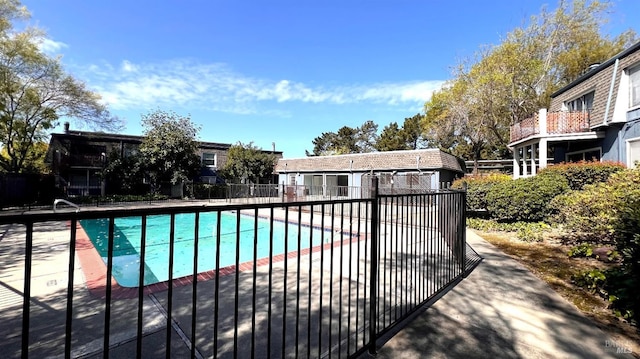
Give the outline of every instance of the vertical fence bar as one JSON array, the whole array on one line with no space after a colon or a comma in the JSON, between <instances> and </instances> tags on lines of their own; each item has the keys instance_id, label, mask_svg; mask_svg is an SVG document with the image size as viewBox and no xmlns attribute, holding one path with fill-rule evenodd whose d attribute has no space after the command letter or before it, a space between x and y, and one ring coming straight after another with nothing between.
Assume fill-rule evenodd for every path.
<instances>
[{"instance_id":1,"label":"vertical fence bar","mask_svg":"<svg viewBox=\"0 0 640 359\"><path fill-rule=\"evenodd\" d=\"M359 327L359 317L360 289L360 242L361 220L361 206L362 202L359 201L357 206L358 220L356 232L357 232L358 236L356 244L356 269L357 273L356 278L356 304L355 313L356 317L355 328L356 330L354 342L357 350L358 346L358 335L360 330Z\"/></svg>"},{"instance_id":2,"label":"vertical fence bar","mask_svg":"<svg viewBox=\"0 0 640 359\"><path fill-rule=\"evenodd\" d=\"M323 324L323 314L324 310L323 305L323 296L324 280L323 275L325 244L325 204L321 204L321 208L320 213L321 217L320 222L321 220L320 226L321 230L320 235L320 258L319 281L319 311L318 315L319 317L318 321L319 325L318 332L318 358L322 357L322 344L323 330L322 332Z\"/></svg>"},{"instance_id":3,"label":"vertical fence bar","mask_svg":"<svg viewBox=\"0 0 640 359\"><path fill-rule=\"evenodd\" d=\"M256 348L255 343L256 313L256 301L257 279L257 262L258 240L258 209L257 206L254 210L254 230L253 235L254 239L253 244L253 272L252 295L252 308L251 331L251 358L255 358L255 350Z\"/></svg>"},{"instance_id":4,"label":"vertical fence bar","mask_svg":"<svg viewBox=\"0 0 640 359\"><path fill-rule=\"evenodd\" d=\"M214 300L214 327L213 350L213 357L216 358L218 357L218 340L219 318L219 303L220 281L220 258L221 236L221 216L222 212L219 210L216 214L216 242L215 246L216 250L215 255L215 277Z\"/></svg>"},{"instance_id":5,"label":"vertical fence bar","mask_svg":"<svg viewBox=\"0 0 640 359\"><path fill-rule=\"evenodd\" d=\"M394 292L392 293L393 297L394 308L394 314L392 319L390 313L390 323L394 321L397 317L398 309L398 287L400 282L398 276L398 259L399 257L401 262L401 252L399 248L398 238L399 236L399 222L401 221L399 204L400 200L398 198L396 201L395 214L396 214L394 222L395 226L395 251L400 252L391 258L396 258L394 263L392 259L392 269L394 272ZM392 247L392 254L394 249Z\"/></svg>"},{"instance_id":6,"label":"vertical fence bar","mask_svg":"<svg viewBox=\"0 0 640 359\"><path fill-rule=\"evenodd\" d=\"M460 196L461 198L460 209L461 213L459 230L462 234L461 253L461 257L462 273L466 272L466 264L467 260L466 255L466 245L467 241L466 236L466 218L467 214L466 211L466 207L467 195L466 189L462 191Z\"/></svg>"},{"instance_id":7,"label":"vertical fence bar","mask_svg":"<svg viewBox=\"0 0 640 359\"><path fill-rule=\"evenodd\" d=\"M166 346L165 355L167 359L171 359L171 338L173 329L172 322L173 292L173 274L174 258L175 236L175 213L171 213L170 220L169 250L169 265L168 272L169 270L167 301L167 317Z\"/></svg>"},{"instance_id":8,"label":"vertical fence bar","mask_svg":"<svg viewBox=\"0 0 640 359\"><path fill-rule=\"evenodd\" d=\"M365 209L365 218L364 249L364 254L365 258L364 271L363 269L364 275L363 282L365 286L363 289L363 326L366 327L367 319L367 303L369 303L369 311L371 311L372 305L367 299L367 295L366 286L368 282L367 279L367 264L366 257L368 252L369 246L369 236L370 230L368 225L367 227L367 222L369 218L370 205L368 204L371 202L367 202ZM363 340L362 344L365 349L367 346L367 336L365 333L364 329L362 338ZM376 318L369 318L369 323L374 320L379 320ZM374 225L371 223L371 227ZM370 259L369 264L370 267Z\"/></svg>"},{"instance_id":9,"label":"vertical fence bar","mask_svg":"<svg viewBox=\"0 0 640 359\"><path fill-rule=\"evenodd\" d=\"M378 200L378 178L374 177L372 180L372 193L371 195L373 199L372 204L371 237L371 263L370 286L370 314L369 312L370 322L369 354L375 355L377 351L376 345L377 333L377 328L376 321L377 315L376 311L377 293L377 265L378 257L377 253L378 233Z\"/></svg>"},{"instance_id":10,"label":"vertical fence bar","mask_svg":"<svg viewBox=\"0 0 640 359\"><path fill-rule=\"evenodd\" d=\"M107 264L106 287L105 316L103 346L103 357L106 359L109 357L110 327L111 305L111 295L112 287L111 283L113 262L114 242L114 224L115 220L113 216L109 217L108 232L108 247Z\"/></svg>"},{"instance_id":11,"label":"vertical fence bar","mask_svg":"<svg viewBox=\"0 0 640 359\"><path fill-rule=\"evenodd\" d=\"M409 237L408 235L409 247L409 271L408 273L411 279L411 283L409 296L410 310L412 310L416 303L416 289L417 285L415 267L415 261L416 257L415 251L416 231L415 227L414 214L415 204L414 202L415 198L412 194L408 199L408 210L409 216L408 223L409 227L408 229Z\"/></svg>"},{"instance_id":12,"label":"vertical fence bar","mask_svg":"<svg viewBox=\"0 0 640 359\"><path fill-rule=\"evenodd\" d=\"M348 235L349 241L349 259L348 257L349 262L348 271L349 271L348 280L348 301L347 322L348 324L347 329L347 354L351 353L350 352L351 342L351 301L352 293L351 295L352 283L352 270L353 238L352 234L353 228L353 202L349 202L349 231Z\"/></svg>"},{"instance_id":13,"label":"vertical fence bar","mask_svg":"<svg viewBox=\"0 0 640 359\"><path fill-rule=\"evenodd\" d=\"M340 203L340 226L339 230L340 252L340 258L339 262L340 266L339 271L339 297L338 320L338 353L340 358L342 351L342 344L343 310L343 267L344 257L343 253L344 251L343 239L344 237L343 233L344 225L344 203Z\"/></svg>"},{"instance_id":14,"label":"vertical fence bar","mask_svg":"<svg viewBox=\"0 0 640 359\"><path fill-rule=\"evenodd\" d=\"M198 267L199 245L199 235L200 213L199 211L195 212L194 226L194 247L193 270L192 295L192 302L191 325L191 358L196 358L196 338L197 298L198 274Z\"/></svg>"},{"instance_id":15,"label":"vertical fence bar","mask_svg":"<svg viewBox=\"0 0 640 359\"><path fill-rule=\"evenodd\" d=\"M297 225L298 229L297 234L297 264L296 272L297 270L296 279L296 300L295 333L295 358L297 358L299 354L299 339L300 303L300 282L301 260L301 232L302 227L301 223L302 219L302 208L300 204L297 209L298 211L298 221Z\"/></svg>"},{"instance_id":16,"label":"vertical fence bar","mask_svg":"<svg viewBox=\"0 0 640 359\"><path fill-rule=\"evenodd\" d=\"M310 225L309 238L309 255L308 262L309 260L308 274L309 278L308 279L307 316L307 358L311 358L311 319L312 309L311 311L312 303L312 263L313 244L314 212L314 207L315 206L311 205L310 212L310 220L309 227Z\"/></svg>"},{"instance_id":17,"label":"vertical fence bar","mask_svg":"<svg viewBox=\"0 0 640 359\"><path fill-rule=\"evenodd\" d=\"M272 306L273 272L273 257L274 223L274 207L270 207L270 213L269 220L270 218L269 229L269 258L268 289L268 307L267 311L268 315L267 332L267 352L266 350L267 357L271 357L271 350L272 328ZM284 252L286 256L286 248Z\"/></svg>"},{"instance_id":18,"label":"vertical fence bar","mask_svg":"<svg viewBox=\"0 0 640 359\"><path fill-rule=\"evenodd\" d=\"M329 350L329 357L331 357L332 350L333 334L333 289L334 283L333 279L334 265L334 252L335 216L335 203L331 203L331 233L330 240L331 238L330 253L330 262L329 295L329 340L328 344Z\"/></svg>"},{"instance_id":19,"label":"vertical fence bar","mask_svg":"<svg viewBox=\"0 0 640 359\"><path fill-rule=\"evenodd\" d=\"M241 224L241 215L239 209L236 213L236 235L235 258L235 283L234 287L235 291L234 296L234 322L233 340L234 356L237 356L238 350L238 335L239 313L239 286L240 264L240 250L241 246L240 242L241 238L240 236L241 230L240 222Z\"/></svg>"},{"instance_id":20,"label":"vertical fence bar","mask_svg":"<svg viewBox=\"0 0 640 359\"><path fill-rule=\"evenodd\" d=\"M400 295L400 315L395 318L396 321L404 315L408 283L407 272L405 268L407 260L407 236L405 232L407 231L406 198L403 196L399 198L401 203L400 208L400 233L399 237L400 243L400 257L399 255L400 263L399 267L400 275Z\"/></svg>"},{"instance_id":21,"label":"vertical fence bar","mask_svg":"<svg viewBox=\"0 0 640 359\"><path fill-rule=\"evenodd\" d=\"M147 216L142 214L141 221L141 233L140 256L139 274L138 293L137 323L136 352L136 358L142 358L143 321L143 305L144 283L146 246L146 230Z\"/></svg>"},{"instance_id":22,"label":"vertical fence bar","mask_svg":"<svg viewBox=\"0 0 640 359\"><path fill-rule=\"evenodd\" d=\"M427 259L426 246L428 238L428 233L430 229L427 222L427 214L430 210L428 199L429 199L428 195L421 195L421 200L420 207L422 211L420 216L422 229L421 234L421 253L420 257L421 259L420 263L421 273L421 302L427 299L426 289L428 282L427 273L426 271L428 267L425 264L426 259Z\"/></svg>"},{"instance_id":23,"label":"vertical fence bar","mask_svg":"<svg viewBox=\"0 0 640 359\"><path fill-rule=\"evenodd\" d=\"M289 234L289 230L287 226L284 234L284 266L283 279L284 283L283 290L283 312L282 319L283 317L282 330L282 358L286 357L285 356L286 350L286 333L287 325L286 327L287 305L287 291L288 289L287 284L288 264L289 244L288 246ZM285 217L284 222L289 224L289 206L285 206Z\"/></svg>"},{"instance_id":24,"label":"vertical fence bar","mask_svg":"<svg viewBox=\"0 0 640 359\"><path fill-rule=\"evenodd\" d=\"M67 359L71 357L71 338L72 334L73 302L74 273L75 261L76 233L77 219L71 219L70 234L69 260L68 269L67 301L65 331L65 350L64 354Z\"/></svg>"},{"instance_id":25,"label":"vertical fence bar","mask_svg":"<svg viewBox=\"0 0 640 359\"><path fill-rule=\"evenodd\" d=\"M33 247L33 222L27 222L25 226L26 231L25 260L24 278L23 299L22 328L21 349L23 358L28 358L29 354L29 339L30 317L31 283Z\"/></svg>"},{"instance_id":26,"label":"vertical fence bar","mask_svg":"<svg viewBox=\"0 0 640 359\"><path fill-rule=\"evenodd\" d=\"M390 252L389 247L391 245L390 240L391 233L392 229L391 224L389 221L389 202L387 197L382 197L380 201L384 200L384 218L381 219L384 224L384 234L381 238L379 245L382 251L382 246L384 246L384 251L380 254L384 253L384 259L381 266L383 275L383 296L386 292L387 284L387 268L389 267L390 257L387 261L387 252ZM381 313L383 313L382 324L384 326L386 326L387 301L386 295L382 302L383 309ZM389 289L391 285L391 272L389 272ZM389 233L387 232L387 228L389 228ZM391 309L389 305L389 311ZM393 201L393 198L390 199Z\"/></svg>"}]
</instances>

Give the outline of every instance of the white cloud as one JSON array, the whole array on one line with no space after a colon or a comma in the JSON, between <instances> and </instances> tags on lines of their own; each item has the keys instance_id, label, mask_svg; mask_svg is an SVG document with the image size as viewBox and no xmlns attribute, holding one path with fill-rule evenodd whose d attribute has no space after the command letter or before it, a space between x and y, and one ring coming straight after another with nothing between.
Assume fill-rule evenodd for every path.
<instances>
[{"instance_id":1,"label":"white cloud","mask_svg":"<svg viewBox=\"0 0 640 359\"><path fill-rule=\"evenodd\" d=\"M433 91L441 87L443 81L417 81L411 82L346 85L330 87L313 87L306 84L285 79L275 81L267 79L250 77L233 71L223 64L203 64L185 60L151 64L133 63L125 59L117 69L109 64L88 66L86 77L102 96L105 102L115 109L149 108L163 106L198 108L237 113L257 113L257 107L269 102L278 103L288 103L293 102L338 104L361 103L372 103L390 106L422 106L430 97Z\"/></svg>"},{"instance_id":2,"label":"white cloud","mask_svg":"<svg viewBox=\"0 0 640 359\"><path fill-rule=\"evenodd\" d=\"M48 38L44 38L39 42L38 47L39 49L46 54L53 55L59 54L60 50L64 48L68 47L68 45L62 42L58 42Z\"/></svg>"},{"instance_id":3,"label":"white cloud","mask_svg":"<svg viewBox=\"0 0 640 359\"><path fill-rule=\"evenodd\" d=\"M138 68L137 66L127 60L124 60L121 65L122 71L127 72L136 72Z\"/></svg>"}]
</instances>

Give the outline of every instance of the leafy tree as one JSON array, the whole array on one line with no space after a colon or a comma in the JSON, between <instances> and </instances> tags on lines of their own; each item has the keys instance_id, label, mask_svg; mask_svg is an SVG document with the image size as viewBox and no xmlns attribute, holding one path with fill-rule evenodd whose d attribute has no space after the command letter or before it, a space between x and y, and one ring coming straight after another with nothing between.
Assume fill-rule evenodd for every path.
<instances>
[{"instance_id":1,"label":"leafy tree","mask_svg":"<svg viewBox=\"0 0 640 359\"><path fill-rule=\"evenodd\" d=\"M239 142L237 144L230 147L228 151L226 162L221 172L225 180L237 183L251 183L256 184L269 178L272 174L277 159L274 154L267 153L256 147L251 143L245 145Z\"/></svg>"},{"instance_id":2,"label":"leafy tree","mask_svg":"<svg viewBox=\"0 0 640 359\"><path fill-rule=\"evenodd\" d=\"M48 143L41 141L39 141L34 143L32 147L28 152L23 162L23 168L21 172L26 173L34 173L47 174L50 170L49 166L45 162L45 158L48 148ZM5 161L10 161L7 151L4 147L0 152L0 157ZM4 172L3 168L0 166L0 172Z\"/></svg>"},{"instance_id":3,"label":"leafy tree","mask_svg":"<svg viewBox=\"0 0 640 359\"><path fill-rule=\"evenodd\" d=\"M85 84L65 72L62 67L58 58L51 58L38 49L38 44L44 40L44 33L34 28L28 28L21 32L13 31L12 23L17 20L23 20L29 17L28 11L15 0L2 0L0 4L0 145L6 152L6 156L0 156L0 167L9 172L19 173L30 170L29 165L36 156L42 156L35 144L45 141L48 131L57 125L58 117L75 118L78 124L108 130L118 129L121 123L118 119L111 116L97 94L87 89Z\"/></svg>"},{"instance_id":4,"label":"leafy tree","mask_svg":"<svg viewBox=\"0 0 640 359\"><path fill-rule=\"evenodd\" d=\"M143 162L139 155L121 156L117 149L108 154L107 162L103 174L108 185L107 190L109 194L123 194L130 195L141 194L144 192L143 188L144 177Z\"/></svg>"},{"instance_id":5,"label":"leafy tree","mask_svg":"<svg viewBox=\"0 0 640 359\"><path fill-rule=\"evenodd\" d=\"M474 160L476 170L479 159L510 158L506 146L509 140L509 126L515 122L533 115L541 108L548 107L551 94L577 77L592 63L601 62L611 57L632 43L636 33L629 31L613 39L604 38L599 32L610 6L609 2L576 0L571 3L562 1L555 12L550 13L543 9L541 15L532 17L527 28L518 28L511 32L500 45L484 48L477 53L473 61L467 60L456 67L453 79L425 104L425 117L423 122L428 142L462 157Z\"/></svg>"},{"instance_id":6,"label":"leafy tree","mask_svg":"<svg viewBox=\"0 0 640 359\"><path fill-rule=\"evenodd\" d=\"M170 111L169 112L158 109L142 116L142 124L144 128L144 138L139 148L141 158L153 190L157 190L164 181L173 184L178 184L188 180L197 175L200 169L200 160L196 153L198 146L196 140L200 128L192 123L190 117L184 117Z\"/></svg>"},{"instance_id":7,"label":"leafy tree","mask_svg":"<svg viewBox=\"0 0 640 359\"><path fill-rule=\"evenodd\" d=\"M314 148L312 153L306 152L308 156L336 155L340 154L359 153L371 152L375 150L375 146L377 141L377 130L378 126L372 121L365 121L362 126L354 128L347 126L341 127L336 133L332 132L326 132L312 141Z\"/></svg>"}]
</instances>

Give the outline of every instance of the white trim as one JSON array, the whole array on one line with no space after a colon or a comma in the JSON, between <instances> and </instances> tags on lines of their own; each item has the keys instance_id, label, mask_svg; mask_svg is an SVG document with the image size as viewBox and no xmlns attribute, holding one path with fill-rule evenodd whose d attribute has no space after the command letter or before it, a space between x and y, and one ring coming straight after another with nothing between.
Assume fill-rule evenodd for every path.
<instances>
[{"instance_id":1,"label":"white trim","mask_svg":"<svg viewBox=\"0 0 640 359\"><path fill-rule=\"evenodd\" d=\"M636 142L636 141L640 142L640 137L634 137L636 138L632 138L625 140L626 144L626 164L628 168L632 168L634 167L634 163L631 163L630 155L631 149L631 142Z\"/></svg>"},{"instance_id":2,"label":"white trim","mask_svg":"<svg viewBox=\"0 0 640 359\"><path fill-rule=\"evenodd\" d=\"M201 165L204 166L212 168L217 168L217 153L215 152L203 152L201 158ZM206 164L205 161L205 155L213 155L213 164Z\"/></svg>"},{"instance_id":3,"label":"white trim","mask_svg":"<svg viewBox=\"0 0 640 359\"><path fill-rule=\"evenodd\" d=\"M574 155L576 154L589 152L594 151L599 151L599 155L600 159L599 160L601 163L602 159L602 147L592 147L594 148L590 148L582 150L570 152L565 153L565 162L568 162L568 158L570 155ZM584 155L582 160L587 160L585 159L584 159Z\"/></svg>"},{"instance_id":4,"label":"white trim","mask_svg":"<svg viewBox=\"0 0 640 359\"><path fill-rule=\"evenodd\" d=\"M591 140L603 138L605 137L605 132L603 131L592 130L588 132L581 132L562 134L554 134L545 136L537 134L514 142L509 144L508 147L511 148L531 145L530 144L539 142L542 139L547 139L548 143L554 142L558 142L578 140Z\"/></svg>"},{"instance_id":5,"label":"white trim","mask_svg":"<svg viewBox=\"0 0 640 359\"><path fill-rule=\"evenodd\" d=\"M628 110L630 111L640 107L640 102L634 105L632 105L632 94L631 87L632 83L629 80L628 91ZM636 64L633 64L635 65L629 67L626 73L629 79L630 80L631 78L632 73L636 74L636 72L639 80L640 78L640 65Z\"/></svg>"}]
</instances>

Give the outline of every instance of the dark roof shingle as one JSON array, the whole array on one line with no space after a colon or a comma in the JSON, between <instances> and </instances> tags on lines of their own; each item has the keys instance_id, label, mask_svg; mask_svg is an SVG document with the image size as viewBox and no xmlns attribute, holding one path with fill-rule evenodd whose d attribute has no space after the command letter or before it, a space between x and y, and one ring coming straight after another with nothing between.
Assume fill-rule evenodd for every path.
<instances>
[{"instance_id":1,"label":"dark roof shingle","mask_svg":"<svg viewBox=\"0 0 640 359\"><path fill-rule=\"evenodd\" d=\"M458 172L464 172L457 157L437 149L425 149L423 150L390 151L354 154L310 157L291 159L280 159L276 166L276 173L293 172L312 172L345 171L365 172L373 170L378 171L428 170L446 169Z\"/></svg>"}]
</instances>

